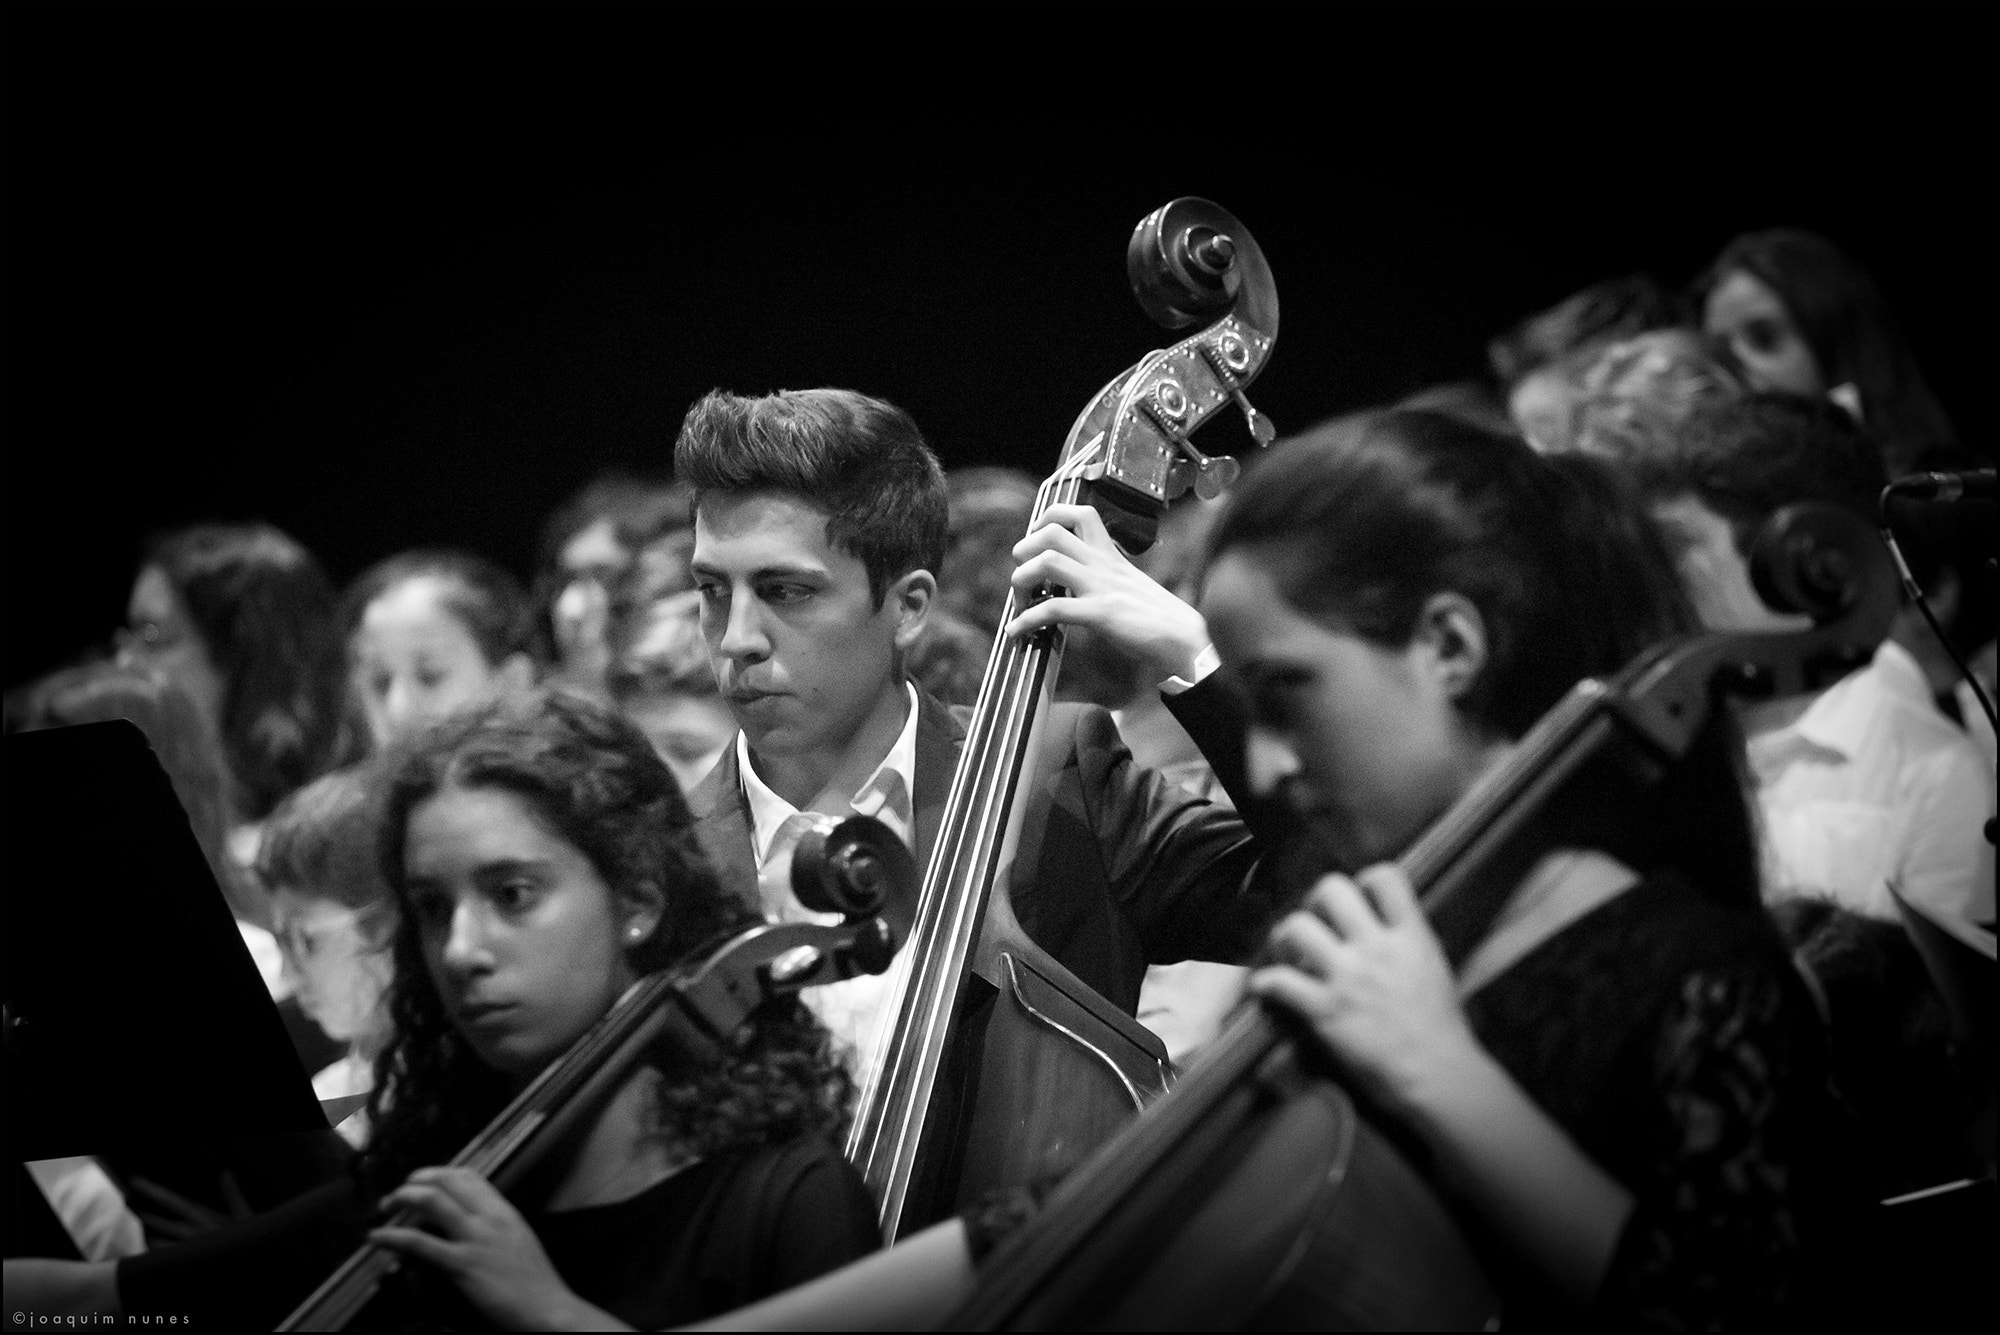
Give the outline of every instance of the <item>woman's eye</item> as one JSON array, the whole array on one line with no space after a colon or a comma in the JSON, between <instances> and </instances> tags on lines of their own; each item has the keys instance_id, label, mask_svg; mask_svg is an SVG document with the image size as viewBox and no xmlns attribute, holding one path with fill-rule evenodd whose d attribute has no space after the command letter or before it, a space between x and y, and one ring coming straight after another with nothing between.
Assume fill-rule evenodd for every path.
<instances>
[{"instance_id":1,"label":"woman's eye","mask_svg":"<svg viewBox=\"0 0 2000 1335\"><path fill-rule=\"evenodd\" d=\"M1762 320L1749 321L1744 327L1743 334L1745 342L1756 352L1767 354L1777 351L1783 340L1783 333L1773 322Z\"/></svg>"},{"instance_id":2,"label":"woman's eye","mask_svg":"<svg viewBox=\"0 0 2000 1335\"><path fill-rule=\"evenodd\" d=\"M515 911L525 908L532 903L539 888L533 881L523 879L511 879L497 883L490 893L494 902L504 909Z\"/></svg>"},{"instance_id":3,"label":"woman's eye","mask_svg":"<svg viewBox=\"0 0 2000 1335\"><path fill-rule=\"evenodd\" d=\"M421 688L427 691L434 691L446 681L446 674L435 671L419 671L416 675L416 681Z\"/></svg>"},{"instance_id":4,"label":"woman's eye","mask_svg":"<svg viewBox=\"0 0 2000 1335\"><path fill-rule=\"evenodd\" d=\"M1295 674L1260 676L1250 690L1250 703L1254 721L1282 730L1289 729L1295 717L1295 700L1298 692L1306 684L1301 676Z\"/></svg>"}]
</instances>

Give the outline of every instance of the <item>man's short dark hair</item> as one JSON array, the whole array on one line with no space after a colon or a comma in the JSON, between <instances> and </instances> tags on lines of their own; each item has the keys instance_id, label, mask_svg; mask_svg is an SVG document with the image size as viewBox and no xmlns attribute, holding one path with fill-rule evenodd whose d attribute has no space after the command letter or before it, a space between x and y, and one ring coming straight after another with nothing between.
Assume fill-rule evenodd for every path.
<instances>
[{"instance_id":1,"label":"man's short dark hair","mask_svg":"<svg viewBox=\"0 0 2000 1335\"><path fill-rule=\"evenodd\" d=\"M1807 500L1833 503L1874 524L1879 495L1888 480L1879 447L1842 408L1828 401L1765 392L1698 408L1669 439L1629 461L1643 492L1655 502L1692 495L1731 525L1738 550L1746 555L1763 520L1786 504Z\"/></svg>"},{"instance_id":2,"label":"man's short dark hair","mask_svg":"<svg viewBox=\"0 0 2000 1335\"><path fill-rule=\"evenodd\" d=\"M825 388L747 397L713 390L689 409L674 451L675 480L693 487L696 511L708 491L776 491L795 496L828 515L828 543L863 562L876 606L881 607L890 583L913 569L939 570L946 545L948 502L944 473L909 415L890 403L848 390Z\"/></svg>"}]
</instances>

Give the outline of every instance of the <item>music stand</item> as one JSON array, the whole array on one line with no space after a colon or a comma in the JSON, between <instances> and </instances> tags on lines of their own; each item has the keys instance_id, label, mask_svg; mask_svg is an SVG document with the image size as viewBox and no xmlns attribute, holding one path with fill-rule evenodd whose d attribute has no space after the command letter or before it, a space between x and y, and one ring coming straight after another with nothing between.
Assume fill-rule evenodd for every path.
<instances>
[{"instance_id":1,"label":"music stand","mask_svg":"<svg viewBox=\"0 0 2000 1335\"><path fill-rule=\"evenodd\" d=\"M232 1166L253 1206L265 1208L324 1177L333 1161L324 1114L166 775L136 725L120 720L4 736L5 843L0 848L5 931L0 938L0 992L4 993L4 1054L0 1062L0 1146L11 1164L56 1156L96 1154L119 1176L139 1173L218 1204L217 1173Z\"/></svg>"}]
</instances>

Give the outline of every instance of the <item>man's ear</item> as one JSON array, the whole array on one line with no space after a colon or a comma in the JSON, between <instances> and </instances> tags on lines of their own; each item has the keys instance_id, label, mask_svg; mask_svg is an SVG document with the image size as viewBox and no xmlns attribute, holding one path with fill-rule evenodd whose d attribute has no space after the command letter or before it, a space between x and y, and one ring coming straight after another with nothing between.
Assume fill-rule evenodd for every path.
<instances>
[{"instance_id":1,"label":"man's ear","mask_svg":"<svg viewBox=\"0 0 2000 1335\"><path fill-rule=\"evenodd\" d=\"M895 644L898 652L907 652L925 626L937 593L936 578L929 570L917 569L907 573L895 581L885 593L884 608L896 617Z\"/></svg>"},{"instance_id":2,"label":"man's ear","mask_svg":"<svg viewBox=\"0 0 2000 1335\"><path fill-rule=\"evenodd\" d=\"M1448 700L1462 700L1482 674L1488 661L1489 645L1484 619L1470 599L1457 592L1445 591L1433 594L1420 610L1412 639L1424 665Z\"/></svg>"}]
</instances>

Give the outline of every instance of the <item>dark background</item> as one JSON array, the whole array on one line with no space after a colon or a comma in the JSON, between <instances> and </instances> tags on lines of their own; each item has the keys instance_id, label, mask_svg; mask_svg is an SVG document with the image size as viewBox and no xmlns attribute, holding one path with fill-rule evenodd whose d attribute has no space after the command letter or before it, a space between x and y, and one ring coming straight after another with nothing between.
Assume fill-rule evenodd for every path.
<instances>
[{"instance_id":1,"label":"dark background","mask_svg":"<svg viewBox=\"0 0 2000 1335\"><path fill-rule=\"evenodd\" d=\"M1284 332L1253 398L1285 429L1481 370L1487 338L1589 281L1641 269L1685 282L1736 232L1784 223L1824 230L1875 272L1965 439L1991 451L1996 423L1995 7L1627 6L1476 8L730 10L726 25L678 8L301 7L123 9L7 4L0 12L0 439L5 451L5 679L11 684L84 652L116 625L145 534L194 519L266 517L307 542L339 580L410 544L468 544L526 572L537 523L600 467L664 465L685 406L702 391L844 384L893 399L914 413L947 466L997 461L1045 472L1078 408L1099 385L1164 339L1129 299L1121 253L1134 222L1175 194L1215 197L1252 227L1279 279Z\"/></svg>"}]
</instances>

